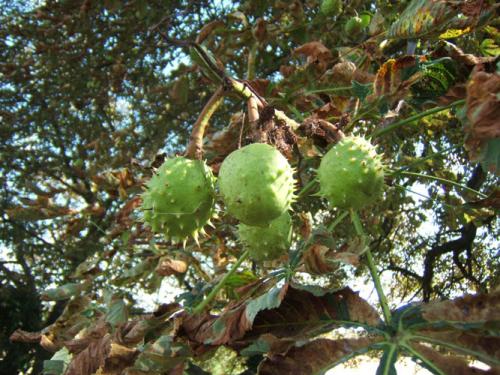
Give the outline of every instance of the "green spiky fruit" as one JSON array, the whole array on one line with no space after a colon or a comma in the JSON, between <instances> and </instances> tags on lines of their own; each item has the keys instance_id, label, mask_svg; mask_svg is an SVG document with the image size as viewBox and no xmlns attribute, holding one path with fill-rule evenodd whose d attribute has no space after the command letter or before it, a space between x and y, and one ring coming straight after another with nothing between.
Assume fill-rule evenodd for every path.
<instances>
[{"instance_id":1,"label":"green spiky fruit","mask_svg":"<svg viewBox=\"0 0 500 375\"><path fill-rule=\"evenodd\" d=\"M322 1L320 9L323 14L327 16L335 16L339 15L342 11L342 1L340 0L324 0Z\"/></svg>"},{"instance_id":2,"label":"green spiky fruit","mask_svg":"<svg viewBox=\"0 0 500 375\"><path fill-rule=\"evenodd\" d=\"M271 222L268 227L260 227L250 226L240 223L238 227L238 232L240 240L248 251L251 258L256 261L260 261L277 259L288 251L291 242L292 226L291 217L287 211L279 217Z\"/></svg>"},{"instance_id":3,"label":"green spiky fruit","mask_svg":"<svg viewBox=\"0 0 500 375\"><path fill-rule=\"evenodd\" d=\"M340 208L349 208L360 209L374 202L381 197L384 184L384 173L381 158L376 152L375 147L365 139L360 137L345 137L340 142L330 149L322 159L318 172L318 177L321 189L319 195L327 198L331 205Z\"/></svg>"},{"instance_id":4,"label":"green spiky fruit","mask_svg":"<svg viewBox=\"0 0 500 375\"><path fill-rule=\"evenodd\" d=\"M148 189L142 194L143 201L142 208L144 212L144 221L151 226L153 232L162 233L168 238L175 242L184 241L191 235L197 242L199 232L204 233L203 227L209 223L214 214L215 194L215 178L210 169L203 161L187 159L183 157L174 157L166 160L146 185Z\"/></svg>"},{"instance_id":5,"label":"green spiky fruit","mask_svg":"<svg viewBox=\"0 0 500 375\"><path fill-rule=\"evenodd\" d=\"M219 188L228 213L234 216L242 222L248 225L265 227L273 220L277 218L289 209L294 198L294 186L293 171L285 157L276 149L268 144L256 143L244 147L231 153L223 162L219 173Z\"/></svg>"},{"instance_id":6,"label":"green spiky fruit","mask_svg":"<svg viewBox=\"0 0 500 375\"><path fill-rule=\"evenodd\" d=\"M360 33L363 28L363 21L360 17L356 16L355 17L351 17L346 23L344 27L344 30L347 35L355 35L359 33Z\"/></svg>"}]
</instances>

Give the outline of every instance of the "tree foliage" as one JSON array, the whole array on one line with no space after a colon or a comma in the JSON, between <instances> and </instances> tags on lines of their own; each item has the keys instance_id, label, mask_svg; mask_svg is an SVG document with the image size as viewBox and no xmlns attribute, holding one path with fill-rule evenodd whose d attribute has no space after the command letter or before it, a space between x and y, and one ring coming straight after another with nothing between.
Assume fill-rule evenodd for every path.
<instances>
[{"instance_id":1,"label":"tree foliage","mask_svg":"<svg viewBox=\"0 0 500 375\"><path fill-rule=\"evenodd\" d=\"M498 293L498 232L500 140L500 73L497 5L490 1L340 1L322 0L212 2L208 1L82 0L2 3L0 23L0 181L2 214L0 221L1 373L92 374L169 374L188 373L303 374L320 373L359 354L380 353L379 374L393 374L397 358L407 355L434 374L500 372ZM225 157L235 150L254 141L276 146L295 169L297 201L293 203L293 237L289 253L274 262L249 262L237 237L237 220L226 213L222 199L217 200L219 215L207 235L184 245L170 242L143 223L141 205L143 187L167 157L186 153L190 158L203 158L216 175ZM318 193L316 174L322 156L346 134L367 137L382 155L386 174L383 200L357 212L332 208ZM357 294L353 282L374 279L381 305ZM338 327L357 328L355 338L332 336ZM155 311L144 311L143 296L157 296ZM490 365L485 371L469 367L471 357Z\"/></svg>"}]
</instances>

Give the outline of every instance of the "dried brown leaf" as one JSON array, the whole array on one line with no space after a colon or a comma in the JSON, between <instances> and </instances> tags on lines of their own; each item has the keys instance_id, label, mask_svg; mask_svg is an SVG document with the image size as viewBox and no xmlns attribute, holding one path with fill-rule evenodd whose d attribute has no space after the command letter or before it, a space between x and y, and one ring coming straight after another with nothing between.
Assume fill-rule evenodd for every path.
<instances>
[{"instance_id":1,"label":"dried brown leaf","mask_svg":"<svg viewBox=\"0 0 500 375\"><path fill-rule=\"evenodd\" d=\"M157 273L162 276L169 276L177 274L181 274L186 272L188 267L187 263L181 260L172 259L168 257L163 257L160 261L156 269Z\"/></svg>"},{"instance_id":2,"label":"dried brown leaf","mask_svg":"<svg viewBox=\"0 0 500 375\"><path fill-rule=\"evenodd\" d=\"M326 274L332 272L339 267L335 264L328 262L327 255L330 251L329 247L318 244L314 244L304 251L303 257L303 261L305 265L307 272L311 274L318 274L316 275Z\"/></svg>"},{"instance_id":3,"label":"dried brown leaf","mask_svg":"<svg viewBox=\"0 0 500 375\"><path fill-rule=\"evenodd\" d=\"M75 356L73 358L69 365L65 375L93 375L98 369L104 365L106 357L107 357L111 350L111 334L107 334L104 336L90 341L87 347Z\"/></svg>"},{"instance_id":4,"label":"dried brown leaf","mask_svg":"<svg viewBox=\"0 0 500 375\"><path fill-rule=\"evenodd\" d=\"M299 134L304 135L304 136L313 140L315 145L324 148L332 143L336 143L340 140L343 135L338 127L325 120L314 118L316 117L307 117L300 126L298 130Z\"/></svg>"},{"instance_id":5,"label":"dried brown leaf","mask_svg":"<svg viewBox=\"0 0 500 375\"><path fill-rule=\"evenodd\" d=\"M497 375L500 373L498 370L493 368L489 370L482 370L475 367L469 366L468 362L462 358L454 356L445 356L430 347L418 344L412 344L413 349L433 363L433 365L437 367L446 374L461 375L474 375L472 374Z\"/></svg>"},{"instance_id":6,"label":"dried brown leaf","mask_svg":"<svg viewBox=\"0 0 500 375\"><path fill-rule=\"evenodd\" d=\"M476 201L466 203L468 205L475 208L491 208L495 209L500 210L500 188L496 188L487 198Z\"/></svg>"},{"instance_id":7,"label":"dried brown leaf","mask_svg":"<svg viewBox=\"0 0 500 375\"><path fill-rule=\"evenodd\" d=\"M314 41L302 45L294 50L294 55L302 55L307 56L307 65L315 65L320 72L325 72L329 64L332 59L332 52L319 41Z\"/></svg>"},{"instance_id":8,"label":"dried brown leaf","mask_svg":"<svg viewBox=\"0 0 500 375\"><path fill-rule=\"evenodd\" d=\"M454 330L434 331L425 330L427 331L419 331L418 334L424 336L444 342L450 343L462 348L465 348L486 354L490 357L500 359L500 337L490 336L485 335L483 331L476 334L473 330L469 331ZM456 350L457 354L461 354L459 350ZM481 360L487 362L486 358ZM491 365L495 363L487 363Z\"/></svg>"},{"instance_id":9,"label":"dried brown leaf","mask_svg":"<svg viewBox=\"0 0 500 375\"><path fill-rule=\"evenodd\" d=\"M340 85L350 85L352 79L356 70L356 65L349 61L343 61L345 62L340 62L334 65L331 70L331 75L330 80Z\"/></svg>"},{"instance_id":10,"label":"dried brown leaf","mask_svg":"<svg viewBox=\"0 0 500 375\"><path fill-rule=\"evenodd\" d=\"M313 111L315 117L319 119L322 119L327 120L333 117L338 117L342 115L342 112L336 107L334 103L330 102L318 108Z\"/></svg>"},{"instance_id":11,"label":"dried brown leaf","mask_svg":"<svg viewBox=\"0 0 500 375\"><path fill-rule=\"evenodd\" d=\"M42 335L41 332L28 332L20 329L16 329L11 335L9 339L12 342L34 343L39 343L41 339Z\"/></svg>"},{"instance_id":12,"label":"dried brown leaf","mask_svg":"<svg viewBox=\"0 0 500 375\"><path fill-rule=\"evenodd\" d=\"M500 290L487 294L466 295L462 297L449 301L438 302L427 304L422 307L422 317L429 322L438 321L458 321L463 323L467 322L490 321L500 320Z\"/></svg>"},{"instance_id":13,"label":"dried brown leaf","mask_svg":"<svg viewBox=\"0 0 500 375\"><path fill-rule=\"evenodd\" d=\"M320 339L312 341L304 345L292 347L285 355L276 354L268 357L259 365L258 375L278 375L282 374L307 375L322 373L332 366L343 357L364 349L381 340L379 337L369 338L347 339L338 340Z\"/></svg>"},{"instance_id":14,"label":"dried brown leaf","mask_svg":"<svg viewBox=\"0 0 500 375\"><path fill-rule=\"evenodd\" d=\"M466 101L468 125L465 129L466 136L465 147L469 150L469 155L472 160L476 160L484 143L491 139L500 138L500 74L496 73L487 73L478 69L472 74L470 79L467 84L467 101Z\"/></svg>"},{"instance_id":15,"label":"dried brown leaf","mask_svg":"<svg viewBox=\"0 0 500 375\"><path fill-rule=\"evenodd\" d=\"M403 72L404 70L414 66L418 63L418 60L423 61L426 59L422 57L418 58L414 56L404 56L397 59L390 59L381 66L377 72L373 85L373 94L366 98L370 101L376 100L383 95L390 103L394 103L403 98L407 95L412 84L416 82L420 76L418 72L409 77L404 77Z\"/></svg>"},{"instance_id":16,"label":"dried brown leaf","mask_svg":"<svg viewBox=\"0 0 500 375\"><path fill-rule=\"evenodd\" d=\"M284 284L283 288L275 288L263 295L248 301L235 302L227 307L220 316L205 315L188 317L183 321L181 334L186 335L194 345L209 345L233 344L239 346L252 342L263 334L271 334L280 339L309 337L330 330L338 325L334 320L348 320L367 324L376 325L380 323L380 318L376 310L354 292L348 288L333 292L327 292L315 289L314 293Z\"/></svg>"}]
</instances>

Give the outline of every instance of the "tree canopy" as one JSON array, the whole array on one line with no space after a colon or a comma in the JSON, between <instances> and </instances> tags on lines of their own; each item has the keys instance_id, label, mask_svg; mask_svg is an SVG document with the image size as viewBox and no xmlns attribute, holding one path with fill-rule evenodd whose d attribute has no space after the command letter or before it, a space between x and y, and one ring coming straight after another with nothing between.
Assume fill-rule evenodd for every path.
<instances>
[{"instance_id":1,"label":"tree canopy","mask_svg":"<svg viewBox=\"0 0 500 375\"><path fill-rule=\"evenodd\" d=\"M499 333L498 181L500 157L500 79L498 6L494 1L246 0L236 2L116 0L49 0L41 2L0 1L0 181L2 213L0 219L0 374L178 374L182 373L315 374L367 351L381 356L379 374L395 374L394 363L400 355L411 357L434 374L500 372ZM274 146L294 169L295 198L290 211L293 227L289 249L278 259L263 262L242 257L246 250L238 234L238 223L217 190L213 227L205 227L207 234L183 245L152 231L144 219L143 191L164 161L177 155L204 160L216 177L227 155L257 141ZM367 138L381 156L385 174L383 194L376 202L357 211L332 206L321 194L316 172L325 154L350 135ZM361 297L354 289L373 279L379 302ZM330 336L339 327L362 328L364 333L354 338ZM490 365L489 371L470 368L471 357ZM143 300L156 296L154 310Z\"/></svg>"}]
</instances>

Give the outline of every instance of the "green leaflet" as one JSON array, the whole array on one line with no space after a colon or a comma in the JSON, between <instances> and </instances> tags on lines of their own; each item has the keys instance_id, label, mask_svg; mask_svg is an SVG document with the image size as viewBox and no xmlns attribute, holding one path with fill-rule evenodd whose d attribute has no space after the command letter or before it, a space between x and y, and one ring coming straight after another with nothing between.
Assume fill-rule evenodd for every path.
<instances>
[{"instance_id":1,"label":"green leaflet","mask_svg":"<svg viewBox=\"0 0 500 375\"><path fill-rule=\"evenodd\" d=\"M214 56L208 49L201 45L194 43L189 47L190 58L192 58L193 62L197 64L200 68L203 73L212 81L216 83L222 83L224 78L226 74L224 70L218 67L217 62Z\"/></svg>"}]
</instances>

